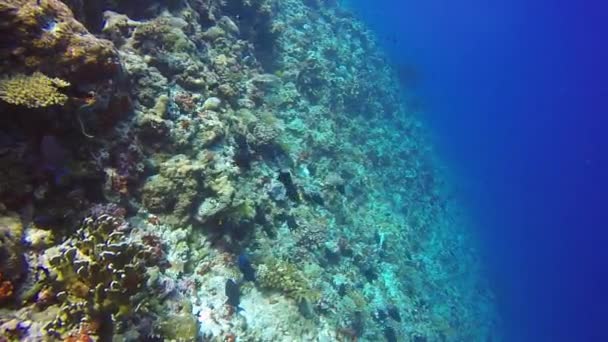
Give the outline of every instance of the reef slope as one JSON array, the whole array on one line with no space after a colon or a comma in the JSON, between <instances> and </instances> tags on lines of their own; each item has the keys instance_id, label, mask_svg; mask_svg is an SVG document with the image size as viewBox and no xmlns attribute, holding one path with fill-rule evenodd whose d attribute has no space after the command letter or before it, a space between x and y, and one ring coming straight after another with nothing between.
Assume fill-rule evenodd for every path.
<instances>
[{"instance_id":1,"label":"reef slope","mask_svg":"<svg viewBox=\"0 0 608 342\"><path fill-rule=\"evenodd\" d=\"M482 341L498 339L492 292L482 277L481 264L444 176L416 112L403 98L399 83L371 33L349 13L330 0L211 0L117 1L0 0L0 228L0 341L416 341Z\"/></svg>"}]
</instances>

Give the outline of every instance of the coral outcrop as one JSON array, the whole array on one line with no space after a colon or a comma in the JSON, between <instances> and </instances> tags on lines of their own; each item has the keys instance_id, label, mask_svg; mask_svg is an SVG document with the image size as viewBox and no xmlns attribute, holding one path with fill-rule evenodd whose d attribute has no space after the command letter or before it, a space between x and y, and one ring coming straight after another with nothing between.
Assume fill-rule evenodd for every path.
<instances>
[{"instance_id":1,"label":"coral outcrop","mask_svg":"<svg viewBox=\"0 0 608 342\"><path fill-rule=\"evenodd\" d=\"M49 75L62 78L73 84L81 82L94 82L112 79L121 68L114 47L109 41L98 38L88 32L84 26L74 18L70 9L62 2L58 0L2 0L0 4L0 32L3 42L0 54L2 61L0 65L0 71L5 72L26 71L37 70Z\"/></svg>"}]
</instances>

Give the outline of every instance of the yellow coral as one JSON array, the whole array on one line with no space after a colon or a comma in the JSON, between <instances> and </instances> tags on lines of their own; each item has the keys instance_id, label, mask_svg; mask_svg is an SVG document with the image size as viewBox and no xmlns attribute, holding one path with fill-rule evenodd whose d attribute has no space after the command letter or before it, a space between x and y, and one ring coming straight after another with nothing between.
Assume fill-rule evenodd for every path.
<instances>
[{"instance_id":1,"label":"yellow coral","mask_svg":"<svg viewBox=\"0 0 608 342\"><path fill-rule=\"evenodd\" d=\"M58 90L69 86L69 83L58 78L51 78L38 71L31 75L26 75L20 74L0 79L0 98L6 102L17 105L25 106L29 108L37 108L46 107L54 105L63 105L68 100L67 96Z\"/></svg>"},{"instance_id":2,"label":"yellow coral","mask_svg":"<svg viewBox=\"0 0 608 342\"><path fill-rule=\"evenodd\" d=\"M258 280L261 287L265 288L278 290L282 292L288 297L292 298L298 303L304 300L311 302L318 300L320 294L312 288L307 278L298 270L294 264L279 259L269 258L266 262L258 267Z\"/></svg>"},{"instance_id":3,"label":"yellow coral","mask_svg":"<svg viewBox=\"0 0 608 342\"><path fill-rule=\"evenodd\" d=\"M5 236L10 236L19 241L23 234L23 225L19 216L16 212L7 212L0 214L0 237Z\"/></svg>"},{"instance_id":4,"label":"yellow coral","mask_svg":"<svg viewBox=\"0 0 608 342\"><path fill-rule=\"evenodd\" d=\"M211 189L217 193L220 197L226 199L230 199L235 191L235 189L227 175L222 175L217 178L212 180L210 184Z\"/></svg>"}]
</instances>

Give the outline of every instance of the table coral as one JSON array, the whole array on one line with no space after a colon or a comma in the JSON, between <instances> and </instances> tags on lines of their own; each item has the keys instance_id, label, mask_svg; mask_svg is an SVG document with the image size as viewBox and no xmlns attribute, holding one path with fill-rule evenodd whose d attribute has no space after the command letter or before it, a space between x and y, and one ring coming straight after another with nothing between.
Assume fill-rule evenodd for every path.
<instances>
[{"instance_id":1,"label":"table coral","mask_svg":"<svg viewBox=\"0 0 608 342\"><path fill-rule=\"evenodd\" d=\"M69 83L58 78L51 78L39 72L36 72L29 76L20 74L0 79L0 98L6 102L16 105L24 106L30 108L35 108L46 107L56 105L63 105L69 99L66 95L60 92L61 88L69 87Z\"/></svg>"}]
</instances>

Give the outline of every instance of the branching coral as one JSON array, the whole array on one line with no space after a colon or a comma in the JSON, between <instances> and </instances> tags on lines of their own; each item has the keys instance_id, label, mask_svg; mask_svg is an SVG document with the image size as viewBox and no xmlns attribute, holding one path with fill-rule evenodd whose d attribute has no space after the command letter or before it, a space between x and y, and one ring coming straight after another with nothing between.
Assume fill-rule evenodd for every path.
<instances>
[{"instance_id":1,"label":"branching coral","mask_svg":"<svg viewBox=\"0 0 608 342\"><path fill-rule=\"evenodd\" d=\"M51 78L39 72L36 72L29 76L20 74L0 79L0 99L12 104L23 106L30 108L35 108L46 107L54 105L63 105L69 99L66 95L60 92L61 88L67 87L71 84L58 78Z\"/></svg>"},{"instance_id":2,"label":"branching coral","mask_svg":"<svg viewBox=\"0 0 608 342\"><path fill-rule=\"evenodd\" d=\"M86 217L75 238L66 241L56 249L47 250L49 265L48 276L43 277L44 290L40 291L56 294L54 300L60 303L58 315L45 327L48 333L55 336L64 336L75 330L80 322L86 322L96 325L112 326L119 331L122 324L136 314L136 308L142 305L142 296L135 296L147 280L146 263L151 259L149 253L142 244L128 241L126 235L129 226L121 217L102 213ZM41 301L41 293L37 297Z\"/></svg>"}]
</instances>

